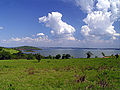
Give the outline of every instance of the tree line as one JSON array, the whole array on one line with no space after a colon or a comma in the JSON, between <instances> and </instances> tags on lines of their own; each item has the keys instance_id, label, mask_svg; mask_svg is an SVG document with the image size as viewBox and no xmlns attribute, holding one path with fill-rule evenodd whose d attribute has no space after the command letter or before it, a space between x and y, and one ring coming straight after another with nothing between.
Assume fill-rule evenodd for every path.
<instances>
[{"instance_id":1,"label":"tree line","mask_svg":"<svg viewBox=\"0 0 120 90\"><path fill-rule=\"evenodd\" d=\"M46 56L44 56L38 53L36 54L31 54L33 53L28 54L21 52L23 51L18 50L18 52L16 53L11 54L11 53L6 51L2 49L2 46L0 49L0 60L4 60L17 59L23 59L32 60L37 59L39 63L41 59L65 59L74 58L69 54L64 54L62 55L58 54L55 56L50 56L52 55ZM87 56L87 58L89 58L93 55L89 50L86 54ZM117 54L114 56L117 58L120 56ZM105 57L106 56L102 51L102 55ZM96 57L97 59L97 56Z\"/></svg>"},{"instance_id":2,"label":"tree line","mask_svg":"<svg viewBox=\"0 0 120 90\"><path fill-rule=\"evenodd\" d=\"M55 56L50 56L52 55L46 56L44 56L40 54L39 53L35 54L30 53L30 54L23 53L23 52L19 50L19 52L11 54L11 53L4 50L0 49L0 60L4 60L17 59L23 59L32 60L37 59L39 63L41 59L67 59L71 58L71 55L69 54L64 54L62 55L58 54Z\"/></svg>"}]
</instances>

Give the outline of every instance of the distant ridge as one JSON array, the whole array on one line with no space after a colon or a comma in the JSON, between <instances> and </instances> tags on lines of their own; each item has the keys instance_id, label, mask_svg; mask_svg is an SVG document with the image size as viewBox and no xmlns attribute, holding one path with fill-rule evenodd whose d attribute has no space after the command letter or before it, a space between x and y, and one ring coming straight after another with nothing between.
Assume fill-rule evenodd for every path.
<instances>
[{"instance_id":1,"label":"distant ridge","mask_svg":"<svg viewBox=\"0 0 120 90\"><path fill-rule=\"evenodd\" d=\"M73 47L40 47L43 49L82 49L95 50L120 50L120 48L85 48Z\"/></svg>"},{"instance_id":2,"label":"distant ridge","mask_svg":"<svg viewBox=\"0 0 120 90\"><path fill-rule=\"evenodd\" d=\"M42 50L40 48L32 46L21 46L19 47L15 47L11 49L23 50Z\"/></svg>"},{"instance_id":3,"label":"distant ridge","mask_svg":"<svg viewBox=\"0 0 120 90\"><path fill-rule=\"evenodd\" d=\"M1 47L0 48L0 52L4 51L9 52L12 54L15 53L19 52L19 51L11 48Z\"/></svg>"}]
</instances>

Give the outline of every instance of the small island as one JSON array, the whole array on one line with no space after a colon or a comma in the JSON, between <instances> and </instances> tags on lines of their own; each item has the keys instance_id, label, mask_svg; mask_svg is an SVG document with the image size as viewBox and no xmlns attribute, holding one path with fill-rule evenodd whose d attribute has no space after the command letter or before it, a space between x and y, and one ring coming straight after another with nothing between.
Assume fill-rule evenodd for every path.
<instances>
[{"instance_id":1,"label":"small island","mask_svg":"<svg viewBox=\"0 0 120 90\"><path fill-rule=\"evenodd\" d=\"M29 46L19 46L21 47L16 47L11 49L20 50L26 52L36 52L33 50L43 50L37 47Z\"/></svg>"}]
</instances>

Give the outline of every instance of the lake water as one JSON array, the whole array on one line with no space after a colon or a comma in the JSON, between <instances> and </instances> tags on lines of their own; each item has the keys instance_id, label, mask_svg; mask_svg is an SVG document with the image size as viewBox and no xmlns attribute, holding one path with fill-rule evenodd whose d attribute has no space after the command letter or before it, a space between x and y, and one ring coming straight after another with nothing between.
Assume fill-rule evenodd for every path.
<instances>
[{"instance_id":1,"label":"lake water","mask_svg":"<svg viewBox=\"0 0 120 90\"><path fill-rule=\"evenodd\" d=\"M99 49L95 48L93 49L83 48L85 49L81 48L42 48L42 50L37 50L34 52L32 53L40 53L42 55L46 56L50 55L55 56L57 54L62 54L60 55L65 54L70 54L70 55L75 57L73 58L86 58L86 54L88 51L92 52L93 55L90 57L94 58L95 56L99 57L103 57L101 53L104 52L106 56L111 56L113 53L113 55L118 54L120 54L120 49Z\"/></svg>"}]
</instances>

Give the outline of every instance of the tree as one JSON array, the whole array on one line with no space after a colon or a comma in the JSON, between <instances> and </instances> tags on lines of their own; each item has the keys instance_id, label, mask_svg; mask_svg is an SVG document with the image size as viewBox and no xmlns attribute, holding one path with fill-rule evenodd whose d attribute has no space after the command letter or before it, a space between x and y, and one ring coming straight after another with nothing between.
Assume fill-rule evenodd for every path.
<instances>
[{"instance_id":1,"label":"tree","mask_svg":"<svg viewBox=\"0 0 120 90\"><path fill-rule=\"evenodd\" d=\"M50 60L51 59L54 58L50 55L48 56Z\"/></svg>"},{"instance_id":2,"label":"tree","mask_svg":"<svg viewBox=\"0 0 120 90\"><path fill-rule=\"evenodd\" d=\"M4 47L0 47L0 51L2 51Z\"/></svg>"},{"instance_id":3,"label":"tree","mask_svg":"<svg viewBox=\"0 0 120 90\"><path fill-rule=\"evenodd\" d=\"M34 54L28 54L27 56L27 60L32 60L36 58L32 55Z\"/></svg>"},{"instance_id":4,"label":"tree","mask_svg":"<svg viewBox=\"0 0 120 90\"><path fill-rule=\"evenodd\" d=\"M117 60L119 57L119 55L117 54L115 56Z\"/></svg>"},{"instance_id":5,"label":"tree","mask_svg":"<svg viewBox=\"0 0 120 90\"><path fill-rule=\"evenodd\" d=\"M63 54L62 57L62 59L68 59L72 56L69 54Z\"/></svg>"},{"instance_id":6,"label":"tree","mask_svg":"<svg viewBox=\"0 0 120 90\"><path fill-rule=\"evenodd\" d=\"M62 58L61 57L60 53L59 55L58 53L55 58L58 59Z\"/></svg>"},{"instance_id":7,"label":"tree","mask_svg":"<svg viewBox=\"0 0 120 90\"><path fill-rule=\"evenodd\" d=\"M0 52L0 60L11 59L11 55L10 52L7 52L3 50L4 51Z\"/></svg>"},{"instance_id":8,"label":"tree","mask_svg":"<svg viewBox=\"0 0 120 90\"><path fill-rule=\"evenodd\" d=\"M41 59L41 55L40 54L36 54L35 56L38 61L39 63Z\"/></svg>"},{"instance_id":9,"label":"tree","mask_svg":"<svg viewBox=\"0 0 120 90\"><path fill-rule=\"evenodd\" d=\"M50 59L54 58L50 55L48 56L46 56L45 59Z\"/></svg>"},{"instance_id":10,"label":"tree","mask_svg":"<svg viewBox=\"0 0 120 90\"><path fill-rule=\"evenodd\" d=\"M26 59L27 58L27 54L23 53L22 52L22 51L17 52L19 53L13 53L12 56L13 59Z\"/></svg>"},{"instance_id":11,"label":"tree","mask_svg":"<svg viewBox=\"0 0 120 90\"><path fill-rule=\"evenodd\" d=\"M87 54L87 58L90 58L92 56L90 55L94 55L89 51L85 54Z\"/></svg>"},{"instance_id":12,"label":"tree","mask_svg":"<svg viewBox=\"0 0 120 90\"><path fill-rule=\"evenodd\" d=\"M63 54L62 57L62 59L65 59L65 54Z\"/></svg>"},{"instance_id":13,"label":"tree","mask_svg":"<svg viewBox=\"0 0 120 90\"><path fill-rule=\"evenodd\" d=\"M95 58L98 58L98 56L95 56Z\"/></svg>"},{"instance_id":14,"label":"tree","mask_svg":"<svg viewBox=\"0 0 120 90\"><path fill-rule=\"evenodd\" d=\"M105 53L103 52L102 53L102 54L105 58Z\"/></svg>"},{"instance_id":15,"label":"tree","mask_svg":"<svg viewBox=\"0 0 120 90\"><path fill-rule=\"evenodd\" d=\"M72 56L70 54L66 54L65 57L67 59L68 59Z\"/></svg>"}]
</instances>

